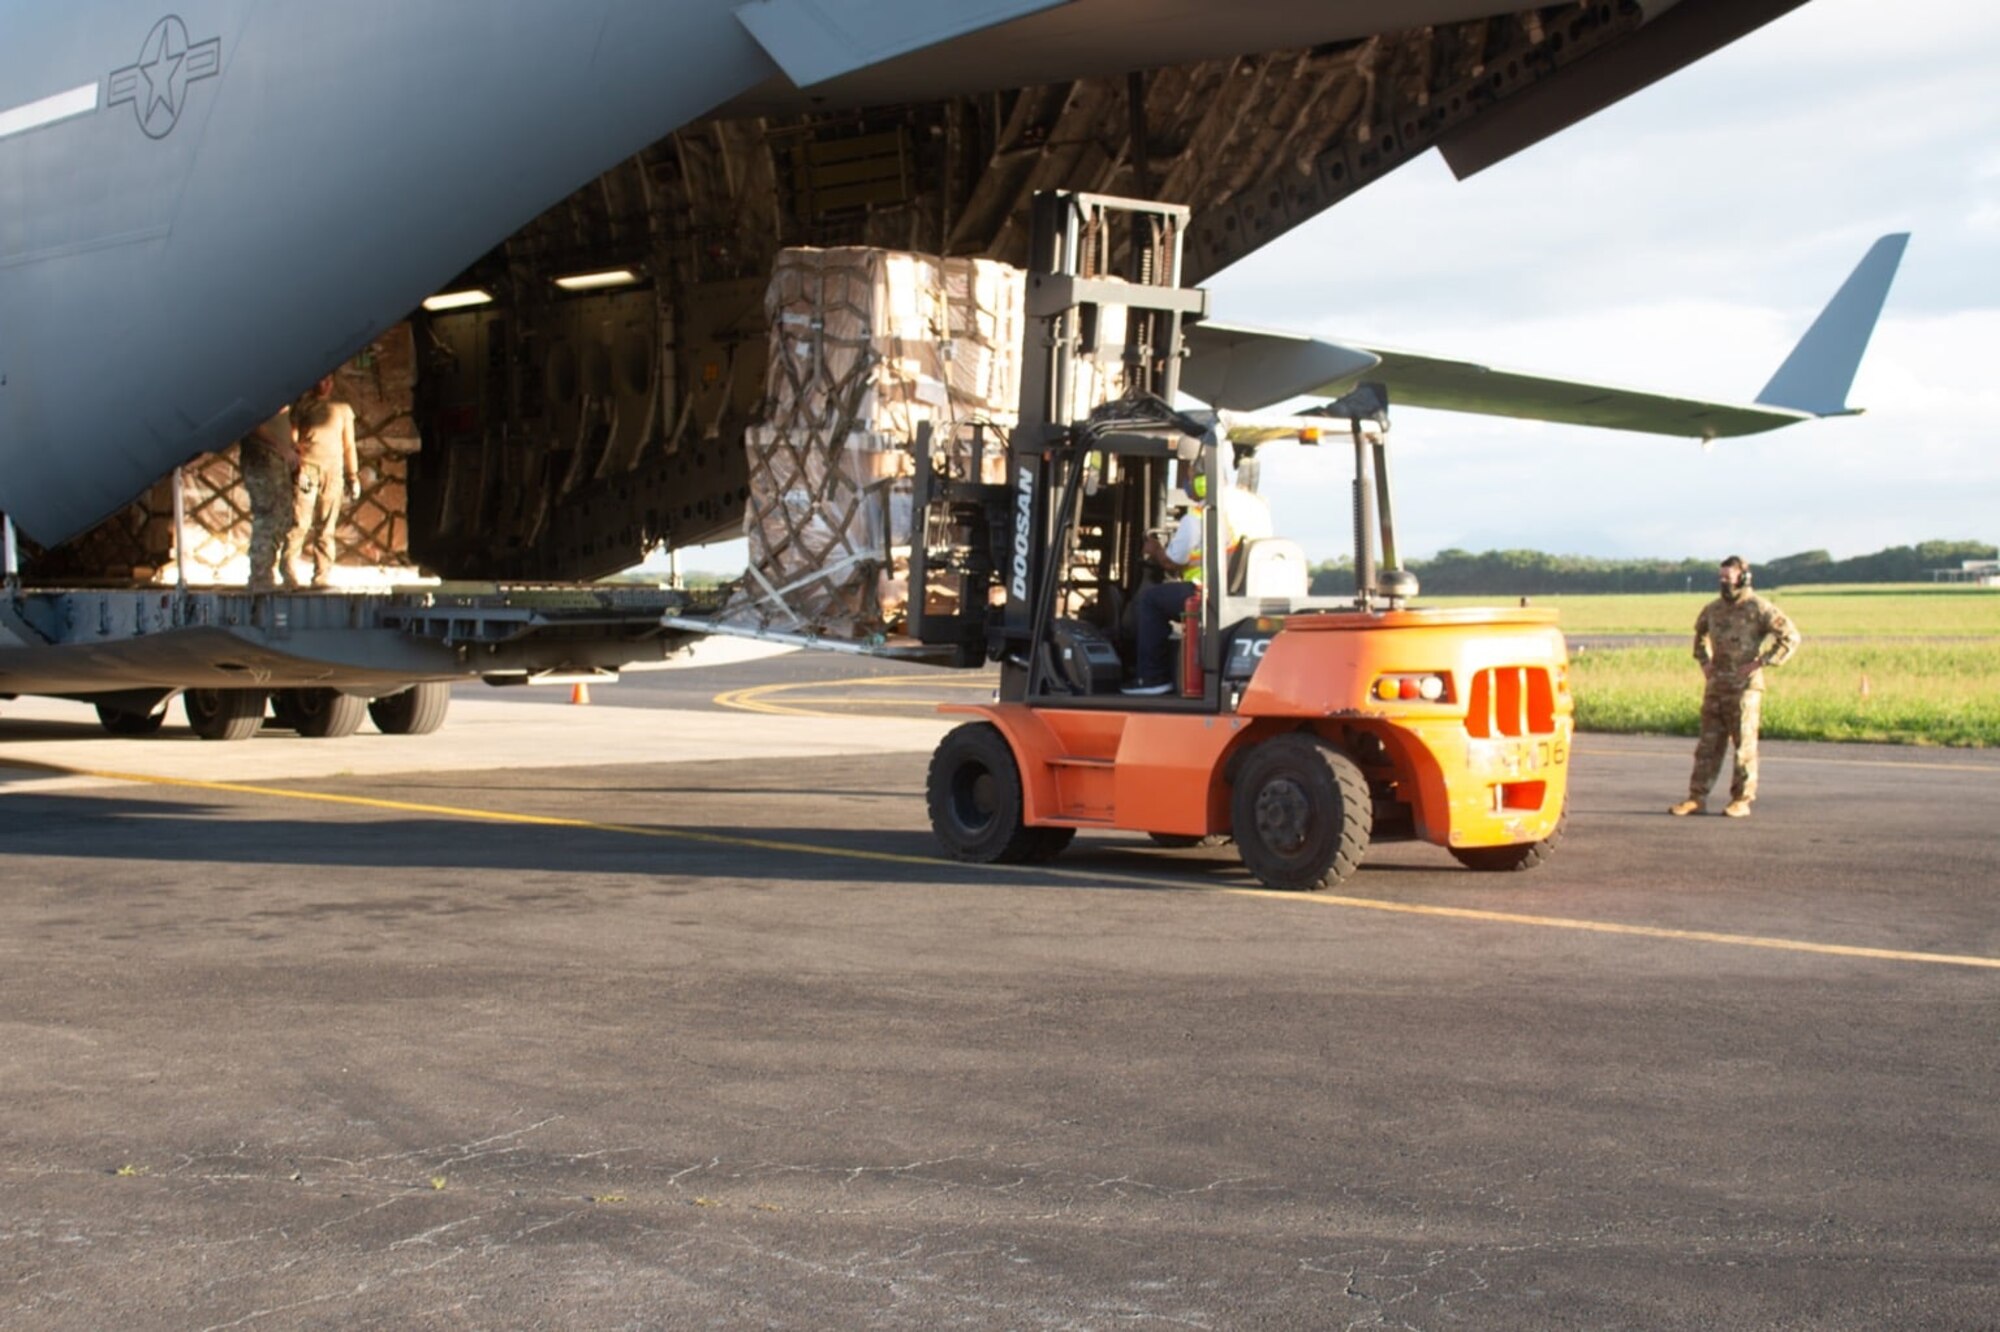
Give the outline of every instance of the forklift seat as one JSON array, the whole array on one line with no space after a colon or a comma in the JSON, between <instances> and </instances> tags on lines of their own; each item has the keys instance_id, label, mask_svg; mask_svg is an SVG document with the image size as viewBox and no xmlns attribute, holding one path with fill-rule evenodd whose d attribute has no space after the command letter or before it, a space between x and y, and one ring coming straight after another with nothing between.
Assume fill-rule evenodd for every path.
<instances>
[{"instance_id":1,"label":"forklift seat","mask_svg":"<svg viewBox=\"0 0 2000 1332\"><path fill-rule=\"evenodd\" d=\"M1230 594L1265 599L1302 600L1309 595L1310 569L1302 548L1292 540L1275 537L1242 540L1229 559Z\"/></svg>"}]
</instances>

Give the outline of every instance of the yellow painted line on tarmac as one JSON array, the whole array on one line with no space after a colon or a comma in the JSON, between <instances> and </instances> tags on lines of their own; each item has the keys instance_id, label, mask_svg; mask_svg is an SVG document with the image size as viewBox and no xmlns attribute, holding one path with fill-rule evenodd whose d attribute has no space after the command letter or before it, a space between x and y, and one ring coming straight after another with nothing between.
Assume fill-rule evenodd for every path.
<instances>
[{"instance_id":1,"label":"yellow painted line on tarmac","mask_svg":"<svg viewBox=\"0 0 2000 1332\"><path fill-rule=\"evenodd\" d=\"M1760 763L1805 764L1898 769L1931 772L1976 773L2000 777L2000 764L1973 764L1883 759L1879 760L1790 754L1774 755L1764 751L1760 756ZM1582 755L1639 758L1671 758L1684 762L1687 756L1678 751L1668 752L1638 751L1601 748L1580 744L1576 751Z\"/></svg>"},{"instance_id":2,"label":"yellow painted line on tarmac","mask_svg":"<svg viewBox=\"0 0 2000 1332\"><path fill-rule=\"evenodd\" d=\"M808 700L816 708L837 709L833 711L810 711L801 709L777 715L794 715L812 718L851 719L853 708L885 709L934 709L940 705L937 699L906 699L841 695L819 695Z\"/></svg>"},{"instance_id":3,"label":"yellow painted line on tarmac","mask_svg":"<svg viewBox=\"0 0 2000 1332\"><path fill-rule=\"evenodd\" d=\"M2000 970L2000 958L1850 946L1764 936L1745 935L1462 908L1382 902L1378 900L1318 894L1289 894L1266 889L1223 889L1234 894L1392 912L1677 941L1711 943L1732 946L1823 955L1974 967Z\"/></svg>"},{"instance_id":4,"label":"yellow painted line on tarmac","mask_svg":"<svg viewBox=\"0 0 2000 1332\"><path fill-rule=\"evenodd\" d=\"M1053 866L990 865L982 867L990 873L1058 879L1109 886L1141 887L1415 916L1839 957L2000 970L2000 958L1842 945L1803 940L1390 901L1324 893L1290 893L1261 888L1223 886L1111 872L1063 869ZM942 868L955 864L939 858L746 836L650 827L234 783L82 769L0 758L0 766L117 782L246 795L490 823L559 828L877 863Z\"/></svg>"},{"instance_id":5,"label":"yellow painted line on tarmac","mask_svg":"<svg viewBox=\"0 0 2000 1332\"><path fill-rule=\"evenodd\" d=\"M994 686L990 678L956 680L929 675L903 675L828 681L779 682L730 691L714 696L712 701L716 706L766 715L805 717L843 718L849 714L815 710L811 705L851 701L843 696L809 698L795 702L778 701L783 696L833 688L845 688L858 685L896 687L922 685L948 689L973 689L990 694ZM857 700L879 706L886 702L907 706L928 705L927 701Z\"/></svg>"},{"instance_id":6,"label":"yellow painted line on tarmac","mask_svg":"<svg viewBox=\"0 0 2000 1332\"><path fill-rule=\"evenodd\" d=\"M0 758L0 766L106 781L255 796L484 822L599 832L748 848L803 853L850 859L936 867L940 862L935 858L676 829L653 828L589 820L462 807L216 781L86 769Z\"/></svg>"}]
</instances>

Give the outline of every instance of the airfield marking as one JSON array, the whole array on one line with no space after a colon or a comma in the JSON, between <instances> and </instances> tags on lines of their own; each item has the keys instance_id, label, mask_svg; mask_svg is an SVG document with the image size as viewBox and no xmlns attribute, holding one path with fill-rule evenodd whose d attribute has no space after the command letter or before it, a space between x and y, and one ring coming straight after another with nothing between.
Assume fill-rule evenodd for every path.
<instances>
[{"instance_id":1,"label":"airfield marking","mask_svg":"<svg viewBox=\"0 0 2000 1332\"><path fill-rule=\"evenodd\" d=\"M966 680L943 679L933 675L900 675L877 677L865 677L836 681L779 682L730 691L714 696L712 702L719 707L777 716L844 718L851 714L815 711L809 706L774 701L775 696L802 691L856 686L895 687L920 684L952 689L976 689L990 694L994 687L991 677ZM867 702L880 705L883 700L836 697L814 697L810 703ZM923 705L927 700L895 701L904 707Z\"/></svg>"},{"instance_id":2,"label":"airfield marking","mask_svg":"<svg viewBox=\"0 0 2000 1332\"><path fill-rule=\"evenodd\" d=\"M1405 915L1831 956L2000 970L2000 958L1902 950L1467 908L1396 902L1326 893L1291 893L1262 888L1222 886L1105 871L1071 870L1052 866L990 865L981 868L994 873L1051 877L1077 882L1262 899L1297 905L1318 905ZM935 868L953 864L940 858L680 829L664 829L569 818L183 778L71 768L61 765L0 758L0 766L140 785L152 785L455 818L471 821L569 829L863 861Z\"/></svg>"}]
</instances>

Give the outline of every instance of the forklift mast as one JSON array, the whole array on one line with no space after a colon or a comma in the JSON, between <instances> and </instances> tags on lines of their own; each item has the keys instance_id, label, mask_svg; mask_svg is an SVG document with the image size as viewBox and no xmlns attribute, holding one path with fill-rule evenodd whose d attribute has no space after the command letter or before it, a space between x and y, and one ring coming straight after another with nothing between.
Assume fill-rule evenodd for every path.
<instances>
[{"instance_id":1,"label":"forklift mast","mask_svg":"<svg viewBox=\"0 0 2000 1332\"><path fill-rule=\"evenodd\" d=\"M1003 482L988 452L999 442L987 425L964 423L947 440L920 434L913 504L917 521L910 574L910 633L925 644L951 647L956 665L1002 662L1001 698L1016 701L1039 692L1050 623L1061 610L1059 592L1066 581L1115 620L1122 587L1137 567L1146 531L1162 517L1173 462L1193 459L1188 423L1167 425L1179 379L1184 324L1205 314L1205 293L1179 287L1187 207L1091 194L1050 191L1034 199L1018 419L1006 444ZM1143 403L1158 436L1141 442L1120 436L1123 483L1099 487L1107 462L1099 447L1126 405ZM1124 396L1096 411L1096 423L1075 420L1080 369L1085 362L1117 370Z\"/></svg>"}]
</instances>

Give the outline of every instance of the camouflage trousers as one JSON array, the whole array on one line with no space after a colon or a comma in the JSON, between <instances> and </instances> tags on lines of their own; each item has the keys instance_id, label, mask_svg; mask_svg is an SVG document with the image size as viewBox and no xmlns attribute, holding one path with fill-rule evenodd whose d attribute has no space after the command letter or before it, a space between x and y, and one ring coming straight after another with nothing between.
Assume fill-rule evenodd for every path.
<instances>
[{"instance_id":1,"label":"camouflage trousers","mask_svg":"<svg viewBox=\"0 0 2000 1332\"><path fill-rule=\"evenodd\" d=\"M249 587L267 591L279 581L293 582L288 558L281 567L281 556L285 555L294 521L294 485L289 467L282 461L259 450L254 454L246 452L241 473L250 504Z\"/></svg>"},{"instance_id":2,"label":"camouflage trousers","mask_svg":"<svg viewBox=\"0 0 2000 1332\"><path fill-rule=\"evenodd\" d=\"M313 568L311 584L322 587L329 585L335 564L335 545L340 496L333 479L321 468L307 462L300 467L295 495L294 524L287 542L286 563L296 580L298 560L309 554Z\"/></svg>"},{"instance_id":3,"label":"camouflage trousers","mask_svg":"<svg viewBox=\"0 0 2000 1332\"><path fill-rule=\"evenodd\" d=\"M1756 796L1758 780L1758 743L1762 691L1709 687L1704 693L1700 718L1700 730L1690 787L1690 797L1704 803L1720 772L1726 747L1734 749L1734 768L1731 790L1731 800L1753 801Z\"/></svg>"}]
</instances>

